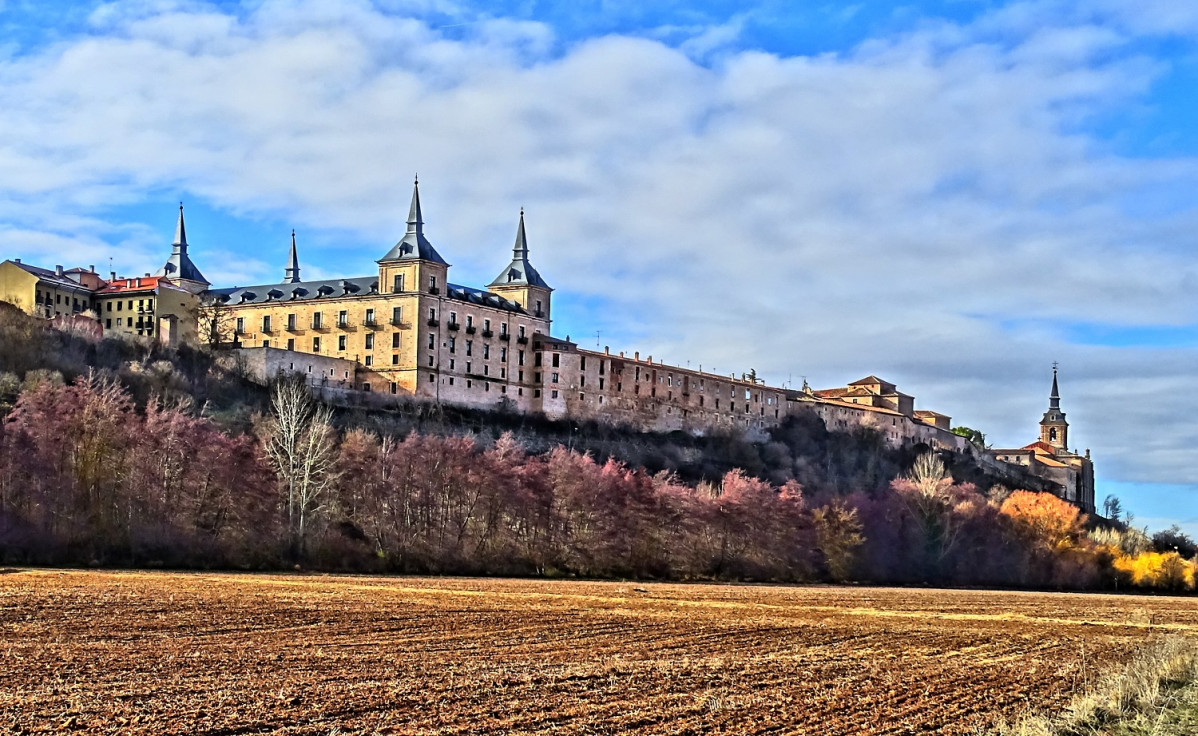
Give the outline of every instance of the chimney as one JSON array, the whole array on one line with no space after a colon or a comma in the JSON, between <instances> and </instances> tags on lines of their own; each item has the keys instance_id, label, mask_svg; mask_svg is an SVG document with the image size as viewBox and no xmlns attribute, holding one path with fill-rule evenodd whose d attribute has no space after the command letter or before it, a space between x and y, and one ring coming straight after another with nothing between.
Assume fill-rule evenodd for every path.
<instances>
[{"instance_id":1,"label":"chimney","mask_svg":"<svg viewBox=\"0 0 1198 736\"><path fill-rule=\"evenodd\" d=\"M619 356L620 358L624 358L625 356L625 355L624 351L620 351Z\"/></svg>"},{"instance_id":2,"label":"chimney","mask_svg":"<svg viewBox=\"0 0 1198 736\"><path fill-rule=\"evenodd\" d=\"M605 355L610 355L610 348L609 346L606 346L604 347Z\"/></svg>"},{"instance_id":3,"label":"chimney","mask_svg":"<svg viewBox=\"0 0 1198 736\"><path fill-rule=\"evenodd\" d=\"M20 258L16 258L14 259L13 259L16 264L21 264L21 262L22 262Z\"/></svg>"},{"instance_id":4,"label":"chimney","mask_svg":"<svg viewBox=\"0 0 1198 736\"><path fill-rule=\"evenodd\" d=\"M89 272L92 273L96 273L94 264L90 265L89 266Z\"/></svg>"},{"instance_id":5,"label":"chimney","mask_svg":"<svg viewBox=\"0 0 1198 736\"><path fill-rule=\"evenodd\" d=\"M639 351L635 351L634 354L634 360L639 361Z\"/></svg>"},{"instance_id":6,"label":"chimney","mask_svg":"<svg viewBox=\"0 0 1198 736\"><path fill-rule=\"evenodd\" d=\"M111 271L110 274L110 281L116 281L117 277L117 273L115 271Z\"/></svg>"},{"instance_id":7,"label":"chimney","mask_svg":"<svg viewBox=\"0 0 1198 736\"><path fill-rule=\"evenodd\" d=\"M145 278L149 278L151 273L147 272L143 274Z\"/></svg>"},{"instance_id":8,"label":"chimney","mask_svg":"<svg viewBox=\"0 0 1198 736\"><path fill-rule=\"evenodd\" d=\"M55 271L57 276L62 277L64 273L64 270L62 265L56 265L55 267Z\"/></svg>"}]
</instances>

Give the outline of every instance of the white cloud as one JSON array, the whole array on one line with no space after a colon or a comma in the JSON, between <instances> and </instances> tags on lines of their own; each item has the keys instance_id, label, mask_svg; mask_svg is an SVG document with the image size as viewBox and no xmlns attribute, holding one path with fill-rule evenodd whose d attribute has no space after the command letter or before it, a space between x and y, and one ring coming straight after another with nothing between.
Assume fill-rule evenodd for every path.
<instances>
[{"instance_id":1,"label":"white cloud","mask_svg":"<svg viewBox=\"0 0 1198 736\"><path fill-rule=\"evenodd\" d=\"M1007 444L1029 442L1046 400L1048 362L1065 362L1066 410L1105 471L1121 478L1198 483L1185 457L1198 431L1172 413L1189 380L1194 351L1086 347L1042 326L1055 320L1126 325L1191 325L1198 321L1197 270L1188 254L1198 217L1192 205L1140 217L1135 205L1195 188L1195 161L1122 160L1079 129L1087 117L1139 98L1161 71L1160 62L1123 49L1131 32L1043 4L1014 5L967 27L941 23L835 55L793 58L729 49L736 23L676 48L656 41L608 35L561 50L552 30L542 24L461 15L469 28L455 41L434 27L357 4L272 0L232 15L205 5L118 5L95 12L95 34L0 63L0 166L8 174L0 188L0 248L32 254L61 247L82 263L128 242L138 264L151 261L161 234L77 236L105 205L135 201L148 192L187 191L227 211L254 217L284 215L306 229L348 230L384 249L401 225L413 171L420 171L430 235L463 283L485 283L503 263L520 205L527 205L534 260L558 291L559 316L580 302L604 304L601 318L577 308L561 332L602 330L604 344L732 373L753 367L776 382L806 374L818 386L880 372L917 396L923 406L945 410ZM237 243L226 252L194 254L208 278L227 283L278 269L261 262L236 262ZM312 272L367 272L376 253L353 252L312 267ZM718 50L719 63L708 69L692 60ZM1147 433L1161 420L1177 424L1170 434Z\"/></svg>"}]
</instances>

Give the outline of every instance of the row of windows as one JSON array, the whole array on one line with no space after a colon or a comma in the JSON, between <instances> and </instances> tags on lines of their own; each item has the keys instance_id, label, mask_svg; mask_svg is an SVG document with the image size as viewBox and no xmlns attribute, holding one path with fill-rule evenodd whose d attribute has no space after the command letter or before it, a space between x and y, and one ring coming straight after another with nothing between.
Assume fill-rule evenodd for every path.
<instances>
[{"instance_id":1,"label":"row of windows","mask_svg":"<svg viewBox=\"0 0 1198 736\"><path fill-rule=\"evenodd\" d=\"M105 303L105 311L110 313L114 311L114 303L115 305L115 311L120 312L127 303L128 311L134 311L134 300L111 300ZM137 299L137 311L153 311L154 307L154 299Z\"/></svg>"}]
</instances>

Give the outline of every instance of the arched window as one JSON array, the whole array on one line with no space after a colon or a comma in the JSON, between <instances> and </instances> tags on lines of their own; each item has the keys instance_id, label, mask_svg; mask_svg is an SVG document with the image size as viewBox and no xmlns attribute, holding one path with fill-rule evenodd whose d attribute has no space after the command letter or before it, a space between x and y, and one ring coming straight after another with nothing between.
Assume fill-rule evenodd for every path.
<instances>
[{"instance_id":1,"label":"arched window","mask_svg":"<svg viewBox=\"0 0 1198 736\"><path fill-rule=\"evenodd\" d=\"M1051 441L1057 441L1057 428L1051 428L1049 436Z\"/></svg>"}]
</instances>

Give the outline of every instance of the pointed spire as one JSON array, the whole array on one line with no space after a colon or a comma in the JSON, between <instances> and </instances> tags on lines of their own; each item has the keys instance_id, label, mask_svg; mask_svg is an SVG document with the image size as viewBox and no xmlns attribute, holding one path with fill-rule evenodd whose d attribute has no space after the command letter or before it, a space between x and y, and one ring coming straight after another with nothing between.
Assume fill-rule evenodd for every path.
<instances>
[{"instance_id":1,"label":"pointed spire","mask_svg":"<svg viewBox=\"0 0 1198 736\"><path fill-rule=\"evenodd\" d=\"M419 195L418 176L415 181L407 224L407 230L405 235L379 262L383 262L399 260L424 260L445 265L448 265L424 235L422 211Z\"/></svg>"},{"instance_id":2,"label":"pointed spire","mask_svg":"<svg viewBox=\"0 0 1198 736\"><path fill-rule=\"evenodd\" d=\"M1057 377L1058 365L1055 361L1053 364L1053 380L1050 398L1050 409L1060 410L1060 400Z\"/></svg>"},{"instance_id":3,"label":"pointed spire","mask_svg":"<svg viewBox=\"0 0 1198 736\"><path fill-rule=\"evenodd\" d=\"M291 243L288 264L285 270L285 283L299 283L301 280L296 245L295 230L293 229L291 235Z\"/></svg>"},{"instance_id":4,"label":"pointed spire","mask_svg":"<svg viewBox=\"0 0 1198 736\"><path fill-rule=\"evenodd\" d=\"M534 267L530 264L523 208L521 208L518 228L513 251L513 258L510 264L491 282L490 287L514 286L534 286L551 289Z\"/></svg>"},{"instance_id":5,"label":"pointed spire","mask_svg":"<svg viewBox=\"0 0 1198 736\"><path fill-rule=\"evenodd\" d=\"M417 174L414 184L413 192L407 224L408 225L407 232L423 235L423 223L421 206L419 197L418 178Z\"/></svg>"},{"instance_id":6,"label":"pointed spire","mask_svg":"<svg viewBox=\"0 0 1198 736\"><path fill-rule=\"evenodd\" d=\"M514 258L517 260L527 260L528 256L528 249L524 217L524 210L521 206L518 230L514 246Z\"/></svg>"},{"instance_id":7,"label":"pointed spire","mask_svg":"<svg viewBox=\"0 0 1198 736\"><path fill-rule=\"evenodd\" d=\"M186 252L187 245L184 220L183 203L179 203L179 213L175 238L173 244L179 252Z\"/></svg>"}]
</instances>

